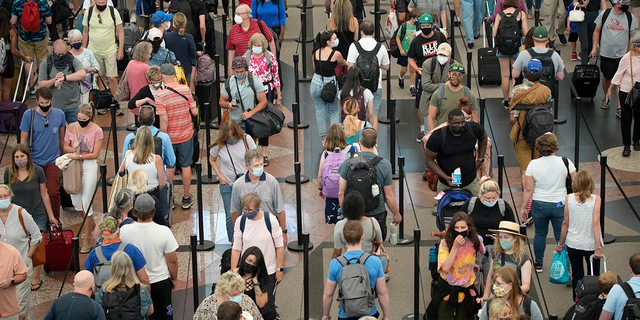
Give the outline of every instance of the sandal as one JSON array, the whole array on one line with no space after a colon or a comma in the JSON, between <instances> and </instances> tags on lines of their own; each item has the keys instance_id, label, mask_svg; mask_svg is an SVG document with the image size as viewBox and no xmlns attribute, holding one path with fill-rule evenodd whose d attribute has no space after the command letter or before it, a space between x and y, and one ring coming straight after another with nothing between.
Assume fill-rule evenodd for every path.
<instances>
[{"instance_id":1,"label":"sandal","mask_svg":"<svg viewBox=\"0 0 640 320\"><path fill-rule=\"evenodd\" d=\"M31 291L35 291L41 288L41 287L43 283L42 279L38 284L33 284L32 282L31 287Z\"/></svg>"},{"instance_id":2,"label":"sandal","mask_svg":"<svg viewBox=\"0 0 640 320\"><path fill-rule=\"evenodd\" d=\"M534 10L530 9L528 10L526 15L527 19L533 19L534 17L533 11Z\"/></svg>"},{"instance_id":3,"label":"sandal","mask_svg":"<svg viewBox=\"0 0 640 320\"><path fill-rule=\"evenodd\" d=\"M263 164L265 167L269 165L269 160L267 156L264 156L263 159Z\"/></svg>"}]
</instances>

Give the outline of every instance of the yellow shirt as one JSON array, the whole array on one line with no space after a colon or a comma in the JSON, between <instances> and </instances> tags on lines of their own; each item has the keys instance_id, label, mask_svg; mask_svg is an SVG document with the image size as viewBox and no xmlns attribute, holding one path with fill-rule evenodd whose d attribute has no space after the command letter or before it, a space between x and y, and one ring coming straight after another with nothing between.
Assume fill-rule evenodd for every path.
<instances>
[{"instance_id":1,"label":"yellow shirt","mask_svg":"<svg viewBox=\"0 0 640 320\"><path fill-rule=\"evenodd\" d=\"M83 26L89 26L89 38L88 49L92 51L97 55L103 55L116 53L118 50L118 45L116 42L116 31L115 26L123 24L122 23L119 12L112 7L108 7L104 12L98 13L94 5L90 23L88 23L88 13L91 8L85 13L83 21ZM115 24L110 13L110 10L114 10Z\"/></svg>"}]
</instances>

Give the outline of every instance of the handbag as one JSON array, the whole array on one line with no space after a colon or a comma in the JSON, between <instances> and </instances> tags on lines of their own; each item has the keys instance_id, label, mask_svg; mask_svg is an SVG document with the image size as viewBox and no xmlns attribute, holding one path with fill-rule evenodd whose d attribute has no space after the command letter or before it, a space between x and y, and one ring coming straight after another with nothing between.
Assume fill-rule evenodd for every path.
<instances>
[{"instance_id":1,"label":"handbag","mask_svg":"<svg viewBox=\"0 0 640 320\"><path fill-rule=\"evenodd\" d=\"M387 253L382 242L377 241L377 232L374 225L373 218L369 218L372 226L373 236L372 242L373 244L373 248L372 255L373 255L379 258L382 264L383 269L384 273L388 273L390 271L390 267L389 258Z\"/></svg>"},{"instance_id":2,"label":"handbag","mask_svg":"<svg viewBox=\"0 0 640 320\"><path fill-rule=\"evenodd\" d=\"M46 263L46 250L44 242L44 237L43 237L36 251L32 257L32 266L35 267ZM22 209L21 206L18 210L18 214L19 220L23 229L25 233L29 239L29 248L31 245L31 236L28 232L26 228L24 223L24 219L22 215Z\"/></svg>"},{"instance_id":3,"label":"handbag","mask_svg":"<svg viewBox=\"0 0 640 320\"><path fill-rule=\"evenodd\" d=\"M90 89L90 101L92 102L95 109L108 109L112 103L116 102L115 101L111 92L111 91L97 72L98 77L102 83L105 88L104 90L94 89Z\"/></svg>"},{"instance_id":4,"label":"handbag","mask_svg":"<svg viewBox=\"0 0 640 320\"><path fill-rule=\"evenodd\" d=\"M174 65L174 68L176 72L176 74L174 78L176 82L182 85L187 85L186 76L184 70L184 69L182 66Z\"/></svg>"},{"instance_id":5,"label":"handbag","mask_svg":"<svg viewBox=\"0 0 640 320\"><path fill-rule=\"evenodd\" d=\"M567 176L565 180L565 186L567 194L569 194L573 193L572 184L572 179L570 174L569 167L568 158L566 157L562 157L563 162L567 170Z\"/></svg>"},{"instance_id":6,"label":"handbag","mask_svg":"<svg viewBox=\"0 0 640 320\"><path fill-rule=\"evenodd\" d=\"M428 186L430 190L436 192L437 190L438 177L431 169L427 168L426 175L427 175L427 179L426 179Z\"/></svg>"},{"instance_id":7,"label":"handbag","mask_svg":"<svg viewBox=\"0 0 640 320\"><path fill-rule=\"evenodd\" d=\"M324 83L324 79L322 69L322 60L319 60L321 66L320 70L320 74L322 78L322 81L324 84L322 88L321 94L320 96L323 101L329 103L333 103L335 100L338 91L336 83L334 80L329 81L331 82ZM332 57L336 50L332 50L332 51L329 57L328 56L328 61L330 61ZM317 60L315 57L315 53L314 55L314 59Z\"/></svg>"},{"instance_id":8,"label":"handbag","mask_svg":"<svg viewBox=\"0 0 640 320\"><path fill-rule=\"evenodd\" d=\"M581 10L581 8L575 8L574 6L574 9L570 11L569 16L569 20L572 22L583 22L585 19L585 15L584 11Z\"/></svg>"},{"instance_id":9,"label":"handbag","mask_svg":"<svg viewBox=\"0 0 640 320\"><path fill-rule=\"evenodd\" d=\"M63 186L65 190L68 194L76 194L80 192L82 186L83 164L83 160L71 160L67 167L62 171L63 177ZM77 130L76 128L75 138L78 139Z\"/></svg>"},{"instance_id":10,"label":"handbag","mask_svg":"<svg viewBox=\"0 0 640 320\"><path fill-rule=\"evenodd\" d=\"M112 185L111 193L109 199L109 204L108 209L110 212L114 204L114 200L116 192L122 188L126 188L128 184L128 172L125 166L127 156L132 153L128 149L123 157L121 165L117 173L114 178Z\"/></svg>"},{"instance_id":11,"label":"handbag","mask_svg":"<svg viewBox=\"0 0 640 320\"><path fill-rule=\"evenodd\" d=\"M562 252L554 252L553 257L553 261L550 266L550 275L549 282L556 284L565 284L572 280L571 279L567 266L567 255L566 250L563 249Z\"/></svg>"},{"instance_id":12,"label":"handbag","mask_svg":"<svg viewBox=\"0 0 640 320\"><path fill-rule=\"evenodd\" d=\"M114 96L114 99L119 102L123 101L127 101L130 100L130 88L129 88L127 72L128 68L126 68L123 73L121 80L118 82L118 86Z\"/></svg>"},{"instance_id":13,"label":"handbag","mask_svg":"<svg viewBox=\"0 0 640 320\"><path fill-rule=\"evenodd\" d=\"M279 133L282 129L285 117L283 112L278 109L272 102L267 100L265 108L257 112L249 118L245 120L246 128L246 132L255 138L266 138ZM254 101L257 102L257 93L253 81L253 76L249 74L248 78L249 84L254 93ZM240 103L243 112L247 111L244 106L242 99L240 95ZM239 87L236 77L236 83L238 89Z\"/></svg>"},{"instance_id":14,"label":"handbag","mask_svg":"<svg viewBox=\"0 0 640 320\"><path fill-rule=\"evenodd\" d=\"M632 88L629 92L626 99L625 98L625 103L627 104L633 109L640 107L640 99L639 101L640 95L640 83L636 81L634 81L633 74L633 67L632 69L633 61L632 56L630 56L630 66L631 80L634 84Z\"/></svg>"}]
</instances>

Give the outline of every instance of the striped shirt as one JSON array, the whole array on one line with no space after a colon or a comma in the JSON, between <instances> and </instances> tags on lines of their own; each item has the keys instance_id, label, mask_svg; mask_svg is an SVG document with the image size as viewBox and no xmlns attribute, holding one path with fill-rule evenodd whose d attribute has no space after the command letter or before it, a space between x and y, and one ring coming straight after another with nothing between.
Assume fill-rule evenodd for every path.
<instances>
[{"instance_id":1,"label":"striped shirt","mask_svg":"<svg viewBox=\"0 0 640 320\"><path fill-rule=\"evenodd\" d=\"M160 116L167 114L168 118L167 133L171 140L172 144L177 144L187 142L192 138L194 131L192 126L192 122L190 109L195 109L197 108L194 100L188 87L174 82L164 85L175 90L181 94L179 94L166 88L158 92L155 97L156 114ZM184 95L188 100L183 98Z\"/></svg>"},{"instance_id":2,"label":"striped shirt","mask_svg":"<svg viewBox=\"0 0 640 320\"><path fill-rule=\"evenodd\" d=\"M257 33L261 33L260 27L259 27L256 19L251 19L249 28L245 31L240 24L236 24L232 26L229 32L228 40L226 46L226 50L235 50L237 56L242 56L244 55L251 37L252 36ZM264 30L263 34L266 38L267 42L270 42L274 40L272 34L263 20L262 22L262 30Z\"/></svg>"},{"instance_id":3,"label":"striped shirt","mask_svg":"<svg viewBox=\"0 0 640 320\"><path fill-rule=\"evenodd\" d=\"M236 180L233 185L231 203L231 212L236 212L241 211L242 207L241 203L244 196L249 193L257 193L261 200L261 206L262 210L273 214L277 214L284 211L282 196L278 181L270 174L264 172L256 184L249 177L249 172L246 172L244 176Z\"/></svg>"}]
</instances>

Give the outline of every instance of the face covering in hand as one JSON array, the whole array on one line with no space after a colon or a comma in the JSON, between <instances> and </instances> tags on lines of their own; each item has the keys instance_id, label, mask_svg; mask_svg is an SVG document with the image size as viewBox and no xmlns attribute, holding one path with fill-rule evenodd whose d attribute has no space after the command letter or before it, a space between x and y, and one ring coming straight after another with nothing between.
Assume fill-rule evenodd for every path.
<instances>
[{"instance_id":1,"label":"face covering in hand","mask_svg":"<svg viewBox=\"0 0 640 320\"><path fill-rule=\"evenodd\" d=\"M493 291L495 296L500 298L505 296L509 291L504 289L503 287L500 287L494 284L493 285Z\"/></svg>"},{"instance_id":2,"label":"face covering in hand","mask_svg":"<svg viewBox=\"0 0 640 320\"><path fill-rule=\"evenodd\" d=\"M25 159L19 159L15 160L15 164L20 168L24 168L27 164L28 163L28 159L24 158Z\"/></svg>"},{"instance_id":3,"label":"face covering in hand","mask_svg":"<svg viewBox=\"0 0 640 320\"><path fill-rule=\"evenodd\" d=\"M241 18L239 15L235 15L234 18L234 22L237 24L239 24L243 22L242 16Z\"/></svg>"},{"instance_id":4,"label":"face covering in hand","mask_svg":"<svg viewBox=\"0 0 640 320\"><path fill-rule=\"evenodd\" d=\"M77 120L79 124L82 128L84 128L89 124L91 120L89 119L90 120L80 121L82 120Z\"/></svg>"},{"instance_id":5,"label":"face covering in hand","mask_svg":"<svg viewBox=\"0 0 640 320\"><path fill-rule=\"evenodd\" d=\"M454 240L459 235L463 236L463 238L466 238L468 235L468 230L467 230L460 232L454 230L453 237L454 235Z\"/></svg>"},{"instance_id":6,"label":"face covering in hand","mask_svg":"<svg viewBox=\"0 0 640 320\"><path fill-rule=\"evenodd\" d=\"M437 58L438 62L442 65L444 65L449 61L449 57L443 56L437 56Z\"/></svg>"},{"instance_id":7,"label":"face covering in hand","mask_svg":"<svg viewBox=\"0 0 640 320\"><path fill-rule=\"evenodd\" d=\"M262 167L260 168L256 168L252 169L252 174L257 177L258 177L262 176L263 172L263 168Z\"/></svg>"},{"instance_id":8,"label":"face covering in hand","mask_svg":"<svg viewBox=\"0 0 640 320\"><path fill-rule=\"evenodd\" d=\"M629 5L622 5L620 9L621 9L621 11L625 12L629 12L628 11L630 7Z\"/></svg>"},{"instance_id":9,"label":"face covering in hand","mask_svg":"<svg viewBox=\"0 0 640 320\"><path fill-rule=\"evenodd\" d=\"M11 202L11 199L3 199L5 200L0 200L0 209L6 209L10 206Z\"/></svg>"},{"instance_id":10,"label":"face covering in hand","mask_svg":"<svg viewBox=\"0 0 640 320\"><path fill-rule=\"evenodd\" d=\"M502 241L501 239L500 243L501 247L505 250L510 250L513 246L513 241Z\"/></svg>"},{"instance_id":11,"label":"face covering in hand","mask_svg":"<svg viewBox=\"0 0 640 320\"><path fill-rule=\"evenodd\" d=\"M256 46L252 47L252 50L254 54L261 54L263 52L263 48L261 47L254 47Z\"/></svg>"},{"instance_id":12,"label":"face covering in hand","mask_svg":"<svg viewBox=\"0 0 640 320\"><path fill-rule=\"evenodd\" d=\"M334 48L338 46L339 44L339 39L337 39L332 43L332 47Z\"/></svg>"},{"instance_id":13,"label":"face covering in hand","mask_svg":"<svg viewBox=\"0 0 640 320\"><path fill-rule=\"evenodd\" d=\"M245 262L243 268L244 273L247 274L253 275L257 267Z\"/></svg>"},{"instance_id":14,"label":"face covering in hand","mask_svg":"<svg viewBox=\"0 0 640 320\"><path fill-rule=\"evenodd\" d=\"M461 75L453 75L450 77L450 81L453 86L458 86L462 82L463 76Z\"/></svg>"},{"instance_id":15,"label":"face covering in hand","mask_svg":"<svg viewBox=\"0 0 640 320\"><path fill-rule=\"evenodd\" d=\"M245 72L241 74L236 73L235 75L238 80L242 80L246 77L247 73L248 72Z\"/></svg>"},{"instance_id":16,"label":"face covering in hand","mask_svg":"<svg viewBox=\"0 0 640 320\"><path fill-rule=\"evenodd\" d=\"M244 211L245 216L249 219L254 219L257 215L259 213L259 209L257 209L251 212Z\"/></svg>"},{"instance_id":17,"label":"face covering in hand","mask_svg":"<svg viewBox=\"0 0 640 320\"><path fill-rule=\"evenodd\" d=\"M232 145L236 144L239 140L239 138L234 136L230 137L227 137L225 141L227 144Z\"/></svg>"},{"instance_id":18,"label":"face covering in hand","mask_svg":"<svg viewBox=\"0 0 640 320\"><path fill-rule=\"evenodd\" d=\"M44 106L43 105L39 105L40 109L44 112L45 112L45 113L49 111L51 107L51 104Z\"/></svg>"},{"instance_id":19,"label":"face covering in hand","mask_svg":"<svg viewBox=\"0 0 640 320\"><path fill-rule=\"evenodd\" d=\"M77 50L79 50L82 46L82 42L78 42L73 44L72 43L72 47Z\"/></svg>"},{"instance_id":20,"label":"face covering in hand","mask_svg":"<svg viewBox=\"0 0 640 320\"><path fill-rule=\"evenodd\" d=\"M229 296L229 301L236 302L236 303L240 303L242 299L242 293L236 296L232 296L234 297Z\"/></svg>"},{"instance_id":21,"label":"face covering in hand","mask_svg":"<svg viewBox=\"0 0 640 320\"><path fill-rule=\"evenodd\" d=\"M483 200L482 202L485 206L490 207L496 206L495 205L497 202L497 198L496 201L492 202L490 202Z\"/></svg>"},{"instance_id":22,"label":"face covering in hand","mask_svg":"<svg viewBox=\"0 0 640 320\"><path fill-rule=\"evenodd\" d=\"M465 129L465 127L463 126L449 126L450 130L453 134L459 135L463 133Z\"/></svg>"}]
</instances>

